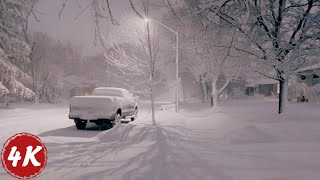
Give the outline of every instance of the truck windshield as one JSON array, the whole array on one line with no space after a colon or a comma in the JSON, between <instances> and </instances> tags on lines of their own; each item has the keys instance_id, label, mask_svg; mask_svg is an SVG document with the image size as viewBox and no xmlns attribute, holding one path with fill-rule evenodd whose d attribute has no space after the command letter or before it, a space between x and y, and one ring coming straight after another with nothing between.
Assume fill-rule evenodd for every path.
<instances>
[{"instance_id":1,"label":"truck windshield","mask_svg":"<svg viewBox=\"0 0 320 180\"><path fill-rule=\"evenodd\" d=\"M92 95L99 96L114 96L121 97L123 96L121 91L120 90L112 89L95 89L92 93Z\"/></svg>"}]
</instances>

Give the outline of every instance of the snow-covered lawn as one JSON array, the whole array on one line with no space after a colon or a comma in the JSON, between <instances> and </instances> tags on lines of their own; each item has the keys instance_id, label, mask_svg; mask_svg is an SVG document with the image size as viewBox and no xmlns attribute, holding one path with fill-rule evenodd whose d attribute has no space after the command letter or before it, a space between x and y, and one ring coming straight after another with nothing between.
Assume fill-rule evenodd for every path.
<instances>
[{"instance_id":1,"label":"snow-covered lawn","mask_svg":"<svg viewBox=\"0 0 320 180\"><path fill-rule=\"evenodd\" d=\"M213 110L203 109L203 105L196 103L182 105L181 113L177 114L173 111L158 111L156 115L158 126L151 126L150 110L141 108L139 117L135 122L125 123L106 131L101 131L95 126L91 126L86 130L80 131L75 128L72 121L67 119L68 106L54 106L21 108L6 110L0 108L0 140L1 144L10 136L17 132L26 131L40 136L47 146L49 159L46 168L38 179L124 179L167 180L175 179L180 180L213 180L291 180L296 179L313 180L320 179L320 106L305 104L290 104L287 115L277 116L276 111L276 102L259 100L243 100L225 103L222 107ZM8 175L1 170L0 179L10 179Z\"/></svg>"}]
</instances>

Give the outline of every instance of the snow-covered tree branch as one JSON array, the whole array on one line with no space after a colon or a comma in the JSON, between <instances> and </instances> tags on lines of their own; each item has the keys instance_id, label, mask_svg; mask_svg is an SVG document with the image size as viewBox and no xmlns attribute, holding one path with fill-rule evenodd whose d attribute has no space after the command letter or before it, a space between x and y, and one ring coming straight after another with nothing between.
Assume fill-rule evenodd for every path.
<instances>
[{"instance_id":1,"label":"snow-covered tree branch","mask_svg":"<svg viewBox=\"0 0 320 180\"><path fill-rule=\"evenodd\" d=\"M21 0L11 1L1 0L0 3L1 4L0 9L0 58L0 96L11 93L16 96L23 97L29 99L33 97L34 93L22 83L25 81L29 81L30 77L25 71L26 64L30 63L28 56L30 53L30 48L23 38L23 34L26 27L29 15L33 12L33 8L36 1L34 0Z\"/></svg>"},{"instance_id":2,"label":"snow-covered tree branch","mask_svg":"<svg viewBox=\"0 0 320 180\"><path fill-rule=\"evenodd\" d=\"M279 114L285 110L285 105L287 100L288 80L291 74L298 68L306 63L304 56L313 56L317 54L317 50L319 46L320 29L318 21L319 17L319 1L313 0L285 1L287 0L269 1L258 0L250 1L218 0L220 1L212 1L205 3L199 3L198 9L200 9L196 14L205 14L205 21L210 23L233 27L241 34L242 38L235 46L239 49L243 49L248 51L245 47L250 47L249 52L256 57L262 57L255 60L263 65L267 71L273 70L277 73L273 78L278 80L280 84L279 109Z\"/></svg>"}]
</instances>

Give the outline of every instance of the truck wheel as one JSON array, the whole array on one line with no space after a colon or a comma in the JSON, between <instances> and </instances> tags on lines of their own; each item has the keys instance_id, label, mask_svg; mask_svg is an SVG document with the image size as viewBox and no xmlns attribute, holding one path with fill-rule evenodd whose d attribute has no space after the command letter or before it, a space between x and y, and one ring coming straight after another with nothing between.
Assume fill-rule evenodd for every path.
<instances>
[{"instance_id":1,"label":"truck wheel","mask_svg":"<svg viewBox=\"0 0 320 180\"><path fill-rule=\"evenodd\" d=\"M76 121L76 125L77 129L85 129L87 123L85 122L78 121L77 123Z\"/></svg>"},{"instance_id":2,"label":"truck wheel","mask_svg":"<svg viewBox=\"0 0 320 180\"><path fill-rule=\"evenodd\" d=\"M119 123L121 123L121 116L118 112L115 116L115 118L113 122L113 126L115 126Z\"/></svg>"},{"instance_id":3,"label":"truck wheel","mask_svg":"<svg viewBox=\"0 0 320 180\"><path fill-rule=\"evenodd\" d=\"M139 109L135 108L134 113L134 115L131 119L131 121L133 121L137 119L138 115L138 110Z\"/></svg>"}]
</instances>

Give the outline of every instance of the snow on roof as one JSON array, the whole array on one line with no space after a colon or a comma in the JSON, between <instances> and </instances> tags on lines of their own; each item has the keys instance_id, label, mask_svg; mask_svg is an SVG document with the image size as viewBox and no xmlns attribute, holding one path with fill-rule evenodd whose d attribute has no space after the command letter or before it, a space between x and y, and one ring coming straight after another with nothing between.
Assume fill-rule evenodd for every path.
<instances>
[{"instance_id":1,"label":"snow on roof","mask_svg":"<svg viewBox=\"0 0 320 180\"><path fill-rule=\"evenodd\" d=\"M250 87L260 85L274 84L278 84L279 82L273 79L269 78L261 78L257 79L248 79L247 81L247 85L245 86Z\"/></svg>"},{"instance_id":2,"label":"snow on roof","mask_svg":"<svg viewBox=\"0 0 320 180\"><path fill-rule=\"evenodd\" d=\"M94 89L110 90L114 90L127 91L126 89L113 87L99 87L97 88Z\"/></svg>"},{"instance_id":3,"label":"snow on roof","mask_svg":"<svg viewBox=\"0 0 320 180\"><path fill-rule=\"evenodd\" d=\"M307 71L311 70L320 69L320 63L316 64L302 68L299 69L295 71L295 73L304 72L302 71Z\"/></svg>"},{"instance_id":4,"label":"snow on roof","mask_svg":"<svg viewBox=\"0 0 320 180\"><path fill-rule=\"evenodd\" d=\"M256 83L261 84L276 84L280 83L276 80L269 78L265 78L261 79L260 78L257 82L256 80Z\"/></svg>"}]
</instances>

